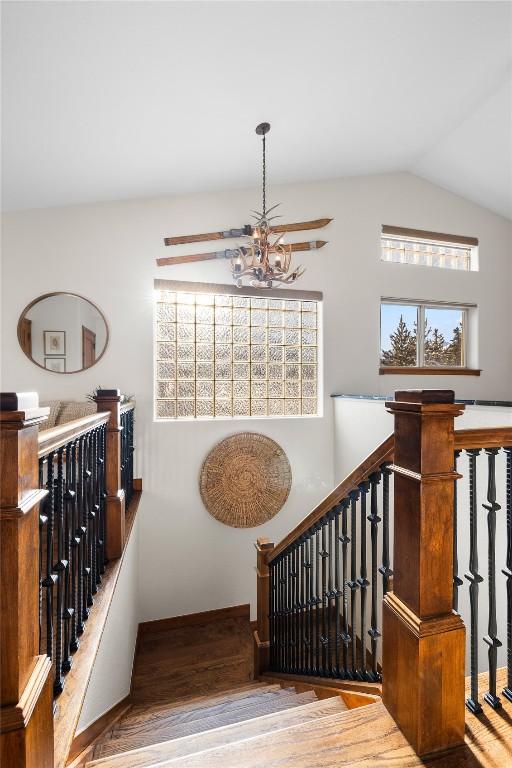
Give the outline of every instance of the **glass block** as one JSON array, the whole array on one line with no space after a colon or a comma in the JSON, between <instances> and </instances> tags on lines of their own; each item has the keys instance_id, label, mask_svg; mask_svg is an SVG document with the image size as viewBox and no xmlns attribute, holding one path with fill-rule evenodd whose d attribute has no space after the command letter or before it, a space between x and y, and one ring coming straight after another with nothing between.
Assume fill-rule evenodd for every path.
<instances>
[{"instance_id":1,"label":"glass block","mask_svg":"<svg viewBox=\"0 0 512 768\"><path fill-rule=\"evenodd\" d=\"M195 293L181 292L177 294L177 300L178 304L182 304L195 305Z\"/></svg>"},{"instance_id":2,"label":"glass block","mask_svg":"<svg viewBox=\"0 0 512 768\"><path fill-rule=\"evenodd\" d=\"M194 323L195 319L195 306L193 305L177 304L177 318L178 322L189 323Z\"/></svg>"},{"instance_id":3,"label":"glass block","mask_svg":"<svg viewBox=\"0 0 512 768\"><path fill-rule=\"evenodd\" d=\"M233 416L250 416L250 400L248 399L233 400Z\"/></svg>"},{"instance_id":4,"label":"glass block","mask_svg":"<svg viewBox=\"0 0 512 768\"><path fill-rule=\"evenodd\" d=\"M201 325L199 323L196 327L196 342L201 343L214 343L214 326L205 324Z\"/></svg>"},{"instance_id":5,"label":"glass block","mask_svg":"<svg viewBox=\"0 0 512 768\"><path fill-rule=\"evenodd\" d=\"M173 400L156 400L156 414L157 418L176 418L176 402Z\"/></svg>"},{"instance_id":6,"label":"glass block","mask_svg":"<svg viewBox=\"0 0 512 768\"><path fill-rule=\"evenodd\" d=\"M231 363L227 363L221 362L223 363L215 363L215 378L223 380L231 380L232 376L232 368Z\"/></svg>"},{"instance_id":7,"label":"glass block","mask_svg":"<svg viewBox=\"0 0 512 768\"><path fill-rule=\"evenodd\" d=\"M177 344L177 356L178 362L191 361L195 359L195 344Z\"/></svg>"},{"instance_id":8,"label":"glass block","mask_svg":"<svg viewBox=\"0 0 512 768\"><path fill-rule=\"evenodd\" d=\"M232 416L232 404L231 400L215 400L215 416L221 416L228 417Z\"/></svg>"},{"instance_id":9,"label":"glass block","mask_svg":"<svg viewBox=\"0 0 512 768\"><path fill-rule=\"evenodd\" d=\"M284 401L281 399L270 399L268 402L268 415L275 416L283 415L284 409Z\"/></svg>"},{"instance_id":10,"label":"glass block","mask_svg":"<svg viewBox=\"0 0 512 768\"><path fill-rule=\"evenodd\" d=\"M176 379L176 366L175 362L157 362L156 379Z\"/></svg>"},{"instance_id":11,"label":"glass block","mask_svg":"<svg viewBox=\"0 0 512 768\"><path fill-rule=\"evenodd\" d=\"M298 329L285 329L285 344L287 345L296 346L300 345L301 341L300 330Z\"/></svg>"},{"instance_id":12,"label":"glass block","mask_svg":"<svg viewBox=\"0 0 512 768\"><path fill-rule=\"evenodd\" d=\"M196 364L196 378L200 380L214 380L214 366L213 362L201 362Z\"/></svg>"},{"instance_id":13,"label":"glass block","mask_svg":"<svg viewBox=\"0 0 512 768\"><path fill-rule=\"evenodd\" d=\"M215 323L218 325L232 325L232 311L231 307L222 307L215 306Z\"/></svg>"},{"instance_id":14,"label":"glass block","mask_svg":"<svg viewBox=\"0 0 512 768\"><path fill-rule=\"evenodd\" d=\"M302 378L305 380L316 380L316 365L306 364L302 364Z\"/></svg>"},{"instance_id":15,"label":"glass block","mask_svg":"<svg viewBox=\"0 0 512 768\"><path fill-rule=\"evenodd\" d=\"M196 344L196 357L197 361L210 361L214 359L214 344Z\"/></svg>"},{"instance_id":16,"label":"glass block","mask_svg":"<svg viewBox=\"0 0 512 768\"><path fill-rule=\"evenodd\" d=\"M267 397L267 382L251 382L251 398L256 399L262 399Z\"/></svg>"},{"instance_id":17,"label":"glass block","mask_svg":"<svg viewBox=\"0 0 512 768\"><path fill-rule=\"evenodd\" d=\"M174 292L169 291L165 290L161 290L158 296L158 300L162 302L172 303L176 303L176 293Z\"/></svg>"},{"instance_id":18,"label":"glass block","mask_svg":"<svg viewBox=\"0 0 512 768\"><path fill-rule=\"evenodd\" d=\"M267 326L267 315L268 314L266 310L256 309L251 309L251 325L262 326Z\"/></svg>"},{"instance_id":19,"label":"glass block","mask_svg":"<svg viewBox=\"0 0 512 768\"><path fill-rule=\"evenodd\" d=\"M282 345L284 341L284 333L283 329L279 328L268 328L268 343L272 345L277 344Z\"/></svg>"},{"instance_id":20,"label":"glass block","mask_svg":"<svg viewBox=\"0 0 512 768\"><path fill-rule=\"evenodd\" d=\"M282 346L269 346L268 349L268 358L270 362L274 362L276 363L283 362L284 351Z\"/></svg>"},{"instance_id":21,"label":"glass block","mask_svg":"<svg viewBox=\"0 0 512 768\"><path fill-rule=\"evenodd\" d=\"M213 306L215 298L213 294L196 294L196 305L200 305Z\"/></svg>"},{"instance_id":22,"label":"glass block","mask_svg":"<svg viewBox=\"0 0 512 768\"><path fill-rule=\"evenodd\" d=\"M177 328L177 332L178 342L182 343L187 342L195 342L195 325L191 324L178 324Z\"/></svg>"},{"instance_id":23,"label":"glass block","mask_svg":"<svg viewBox=\"0 0 512 768\"><path fill-rule=\"evenodd\" d=\"M233 307L240 308L249 308L250 306L250 298L248 297L244 297L234 296L233 299Z\"/></svg>"},{"instance_id":24,"label":"glass block","mask_svg":"<svg viewBox=\"0 0 512 768\"><path fill-rule=\"evenodd\" d=\"M285 366L285 380L295 380L300 378L300 366L297 364L289 364Z\"/></svg>"},{"instance_id":25,"label":"glass block","mask_svg":"<svg viewBox=\"0 0 512 768\"><path fill-rule=\"evenodd\" d=\"M249 345L233 345L233 357L234 361L239 362L248 362L250 358L250 349Z\"/></svg>"},{"instance_id":26,"label":"glass block","mask_svg":"<svg viewBox=\"0 0 512 768\"><path fill-rule=\"evenodd\" d=\"M196 403L196 417L214 417L214 400L198 400Z\"/></svg>"},{"instance_id":27,"label":"glass block","mask_svg":"<svg viewBox=\"0 0 512 768\"><path fill-rule=\"evenodd\" d=\"M314 380L310 381L302 381L302 396L305 398L311 398L316 397L317 393L317 382Z\"/></svg>"},{"instance_id":28,"label":"glass block","mask_svg":"<svg viewBox=\"0 0 512 768\"><path fill-rule=\"evenodd\" d=\"M265 362L267 355L267 347L263 345L252 345L251 348L251 362Z\"/></svg>"},{"instance_id":29,"label":"glass block","mask_svg":"<svg viewBox=\"0 0 512 768\"><path fill-rule=\"evenodd\" d=\"M299 398L301 395L301 387L300 382L296 381L285 381L285 397L290 398Z\"/></svg>"},{"instance_id":30,"label":"glass block","mask_svg":"<svg viewBox=\"0 0 512 768\"><path fill-rule=\"evenodd\" d=\"M176 398L176 381L156 381L156 398Z\"/></svg>"},{"instance_id":31,"label":"glass block","mask_svg":"<svg viewBox=\"0 0 512 768\"><path fill-rule=\"evenodd\" d=\"M257 326L255 327L251 327L251 344L267 344L267 329L264 327Z\"/></svg>"},{"instance_id":32,"label":"glass block","mask_svg":"<svg viewBox=\"0 0 512 768\"><path fill-rule=\"evenodd\" d=\"M302 414L307 415L317 415L317 403L316 399L302 399Z\"/></svg>"},{"instance_id":33,"label":"glass block","mask_svg":"<svg viewBox=\"0 0 512 768\"><path fill-rule=\"evenodd\" d=\"M268 323L269 327L281 327L284 325L283 312L276 310L272 310L268 312Z\"/></svg>"},{"instance_id":34,"label":"glass block","mask_svg":"<svg viewBox=\"0 0 512 768\"><path fill-rule=\"evenodd\" d=\"M214 394L214 381L198 381L196 384L196 397L199 399L208 399L213 400Z\"/></svg>"},{"instance_id":35,"label":"glass block","mask_svg":"<svg viewBox=\"0 0 512 768\"><path fill-rule=\"evenodd\" d=\"M231 343L232 339L232 330L230 326L215 326L215 343Z\"/></svg>"},{"instance_id":36,"label":"glass block","mask_svg":"<svg viewBox=\"0 0 512 768\"><path fill-rule=\"evenodd\" d=\"M301 307L301 303L300 300L285 300L284 305L285 309L288 310L296 311L300 311Z\"/></svg>"},{"instance_id":37,"label":"glass block","mask_svg":"<svg viewBox=\"0 0 512 768\"><path fill-rule=\"evenodd\" d=\"M177 394L178 398L195 398L195 382L191 381L179 381L177 385Z\"/></svg>"},{"instance_id":38,"label":"glass block","mask_svg":"<svg viewBox=\"0 0 512 768\"><path fill-rule=\"evenodd\" d=\"M267 376L267 368L266 364L262 363L252 363L251 366L251 379L265 379Z\"/></svg>"},{"instance_id":39,"label":"glass block","mask_svg":"<svg viewBox=\"0 0 512 768\"><path fill-rule=\"evenodd\" d=\"M235 308L233 311L232 319L233 325L239 326L240 325L247 326L250 322L250 313L249 309Z\"/></svg>"},{"instance_id":40,"label":"glass block","mask_svg":"<svg viewBox=\"0 0 512 768\"><path fill-rule=\"evenodd\" d=\"M304 312L301 317L302 324L302 328L312 329L316 329L317 325L317 318L316 313L308 313Z\"/></svg>"},{"instance_id":41,"label":"glass block","mask_svg":"<svg viewBox=\"0 0 512 768\"><path fill-rule=\"evenodd\" d=\"M232 307L232 297L229 295L217 294L219 295L215 295L215 306L226 307Z\"/></svg>"},{"instance_id":42,"label":"glass block","mask_svg":"<svg viewBox=\"0 0 512 768\"><path fill-rule=\"evenodd\" d=\"M215 347L215 359L217 362L222 361L231 361L232 357L232 346L228 344L216 344Z\"/></svg>"},{"instance_id":43,"label":"glass block","mask_svg":"<svg viewBox=\"0 0 512 768\"><path fill-rule=\"evenodd\" d=\"M176 360L176 345L173 343L159 342L161 343L157 343L157 359L164 360Z\"/></svg>"},{"instance_id":44,"label":"glass block","mask_svg":"<svg viewBox=\"0 0 512 768\"><path fill-rule=\"evenodd\" d=\"M251 416L267 416L267 401L263 399L256 400L252 398L251 403Z\"/></svg>"},{"instance_id":45,"label":"glass block","mask_svg":"<svg viewBox=\"0 0 512 768\"><path fill-rule=\"evenodd\" d=\"M177 400L177 413L178 417L195 417L195 401L191 400Z\"/></svg>"},{"instance_id":46,"label":"glass block","mask_svg":"<svg viewBox=\"0 0 512 768\"><path fill-rule=\"evenodd\" d=\"M176 327L175 323L160 322L157 326L157 339L161 341L165 341L176 342Z\"/></svg>"},{"instance_id":47,"label":"glass block","mask_svg":"<svg viewBox=\"0 0 512 768\"><path fill-rule=\"evenodd\" d=\"M313 346L311 347L302 347L302 362L307 363L312 363L316 362L317 358L317 348Z\"/></svg>"},{"instance_id":48,"label":"glass block","mask_svg":"<svg viewBox=\"0 0 512 768\"><path fill-rule=\"evenodd\" d=\"M273 310L275 309L279 310L283 308L284 303L282 299L269 298L268 303L269 309Z\"/></svg>"},{"instance_id":49,"label":"glass block","mask_svg":"<svg viewBox=\"0 0 512 768\"><path fill-rule=\"evenodd\" d=\"M188 379L189 380L194 380L195 368L194 363L190 362L184 362L178 364L177 373L177 378L180 380Z\"/></svg>"},{"instance_id":50,"label":"glass block","mask_svg":"<svg viewBox=\"0 0 512 768\"><path fill-rule=\"evenodd\" d=\"M280 380L270 380L268 383L268 396L271 398L283 398L283 382Z\"/></svg>"},{"instance_id":51,"label":"glass block","mask_svg":"<svg viewBox=\"0 0 512 768\"><path fill-rule=\"evenodd\" d=\"M233 378L237 380L248 380L250 376L250 368L248 363L235 363L233 366Z\"/></svg>"},{"instance_id":52,"label":"glass block","mask_svg":"<svg viewBox=\"0 0 512 768\"><path fill-rule=\"evenodd\" d=\"M285 347L285 361L288 363L296 363L300 362L300 347Z\"/></svg>"},{"instance_id":53,"label":"glass block","mask_svg":"<svg viewBox=\"0 0 512 768\"><path fill-rule=\"evenodd\" d=\"M301 303L301 307L303 312L316 312L317 308L317 304L316 302L308 301L302 301Z\"/></svg>"},{"instance_id":54,"label":"glass block","mask_svg":"<svg viewBox=\"0 0 512 768\"><path fill-rule=\"evenodd\" d=\"M176 318L176 304L171 304L162 303L157 305L156 317L158 321L175 322Z\"/></svg>"},{"instance_id":55,"label":"glass block","mask_svg":"<svg viewBox=\"0 0 512 768\"><path fill-rule=\"evenodd\" d=\"M281 364L273 364L275 363L269 365L268 370L268 379L283 379L284 371L284 366Z\"/></svg>"},{"instance_id":56,"label":"glass block","mask_svg":"<svg viewBox=\"0 0 512 768\"><path fill-rule=\"evenodd\" d=\"M301 401L298 399L293 399L284 401L285 405L284 411L285 415L301 415Z\"/></svg>"},{"instance_id":57,"label":"glass block","mask_svg":"<svg viewBox=\"0 0 512 768\"><path fill-rule=\"evenodd\" d=\"M250 302L251 308L254 309L267 309L268 303L268 299L264 298L251 297Z\"/></svg>"},{"instance_id":58,"label":"glass block","mask_svg":"<svg viewBox=\"0 0 512 768\"><path fill-rule=\"evenodd\" d=\"M232 331L233 335L233 342L238 344L239 343L249 343L250 339L250 331L249 327L243 326L245 327L240 327L234 326Z\"/></svg>"},{"instance_id":59,"label":"glass block","mask_svg":"<svg viewBox=\"0 0 512 768\"><path fill-rule=\"evenodd\" d=\"M215 399L231 399L232 395L232 381L215 381Z\"/></svg>"},{"instance_id":60,"label":"glass block","mask_svg":"<svg viewBox=\"0 0 512 768\"><path fill-rule=\"evenodd\" d=\"M301 313L293 311L285 311L284 314L284 324L286 328L300 328L301 324Z\"/></svg>"},{"instance_id":61,"label":"glass block","mask_svg":"<svg viewBox=\"0 0 512 768\"><path fill-rule=\"evenodd\" d=\"M237 399L242 399L250 397L250 386L249 381L242 381L234 380L233 383L233 397Z\"/></svg>"},{"instance_id":62,"label":"glass block","mask_svg":"<svg viewBox=\"0 0 512 768\"><path fill-rule=\"evenodd\" d=\"M302 331L301 338L303 345L315 345L316 347L317 341L317 334L315 330L308 330L306 329Z\"/></svg>"},{"instance_id":63,"label":"glass block","mask_svg":"<svg viewBox=\"0 0 512 768\"><path fill-rule=\"evenodd\" d=\"M214 308L210 306L196 306L196 322L200 324L213 324L214 320Z\"/></svg>"}]
</instances>

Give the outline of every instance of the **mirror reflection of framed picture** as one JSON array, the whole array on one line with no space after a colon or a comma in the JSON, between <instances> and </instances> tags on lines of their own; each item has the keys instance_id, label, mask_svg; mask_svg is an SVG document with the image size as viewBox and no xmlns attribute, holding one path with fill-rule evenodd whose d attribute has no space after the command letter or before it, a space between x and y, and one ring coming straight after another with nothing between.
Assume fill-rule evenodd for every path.
<instances>
[{"instance_id":1,"label":"mirror reflection of framed picture","mask_svg":"<svg viewBox=\"0 0 512 768\"><path fill-rule=\"evenodd\" d=\"M45 357L45 368L53 372L66 373L66 357Z\"/></svg>"},{"instance_id":2,"label":"mirror reflection of framed picture","mask_svg":"<svg viewBox=\"0 0 512 768\"><path fill-rule=\"evenodd\" d=\"M56 331L44 330L44 355L65 355L66 351L65 337L67 332L63 331Z\"/></svg>"}]
</instances>

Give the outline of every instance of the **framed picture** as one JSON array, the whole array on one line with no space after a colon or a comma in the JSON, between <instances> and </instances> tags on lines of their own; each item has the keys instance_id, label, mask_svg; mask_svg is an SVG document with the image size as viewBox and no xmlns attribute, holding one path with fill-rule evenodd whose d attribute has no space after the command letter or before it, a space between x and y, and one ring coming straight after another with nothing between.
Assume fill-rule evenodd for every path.
<instances>
[{"instance_id":1,"label":"framed picture","mask_svg":"<svg viewBox=\"0 0 512 768\"><path fill-rule=\"evenodd\" d=\"M65 355L66 351L66 343L65 339L66 335L66 331L56 331L44 330L44 355Z\"/></svg>"},{"instance_id":2,"label":"framed picture","mask_svg":"<svg viewBox=\"0 0 512 768\"><path fill-rule=\"evenodd\" d=\"M54 372L62 373L66 372L66 357L44 357L45 368Z\"/></svg>"}]
</instances>

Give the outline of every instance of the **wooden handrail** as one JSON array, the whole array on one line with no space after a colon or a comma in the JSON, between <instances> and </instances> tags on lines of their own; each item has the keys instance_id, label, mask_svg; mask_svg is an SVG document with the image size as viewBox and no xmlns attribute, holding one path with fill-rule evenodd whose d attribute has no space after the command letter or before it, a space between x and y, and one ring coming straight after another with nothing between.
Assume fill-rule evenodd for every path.
<instances>
[{"instance_id":1,"label":"wooden handrail","mask_svg":"<svg viewBox=\"0 0 512 768\"><path fill-rule=\"evenodd\" d=\"M455 430L455 449L460 450L464 449L489 448L512 446L512 426L508 427L490 427L470 429Z\"/></svg>"},{"instance_id":2,"label":"wooden handrail","mask_svg":"<svg viewBox=\"0 0 512 768\"><path fill-rule=\"evenodd\" d=\"M393 433L385 440L327 496L322 500L312 512L308 515L280 542L269 553L267 559L268 563L272 562L282 551L322 518L326 513L348 496L349 492L354 489L374 472L378 470L381 464L392 459L394 447L394 438Z\"/></svg>"},{"instance_id":3,"label":"wooden handrail","mask_svg":"<svg viewBox=\"0 0 512 768\"><path fill-rule=\"evenodd\" d=\"M64 446L72 440L86 433L95 427L108 422L110 416L109 412L97 412L39 432L38 437L38 458L42 458L52 451L54 451Z\"/></svg>"}]
</instances>

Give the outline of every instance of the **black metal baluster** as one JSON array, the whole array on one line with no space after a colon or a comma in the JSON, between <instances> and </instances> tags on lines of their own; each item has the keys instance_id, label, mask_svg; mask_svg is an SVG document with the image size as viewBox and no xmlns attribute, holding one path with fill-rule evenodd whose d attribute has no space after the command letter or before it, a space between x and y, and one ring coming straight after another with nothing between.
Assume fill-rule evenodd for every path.
<instances>
[{"instance_id":1,"label":"black metal baluster","mask_svg":"<svg viewBox=\"0 0 512 768\"><path fill-rule=\"evenodd\" d=\"M341 501L341 515L342 531L340 537L342 548L342 605L343 627L341 638L343 645L343 676L348 678L349 674L348 662L349 652L349 646L351 638L349 631L348 608L348 585L347 580L348 558L348 546L350 539L348 536L347 517L350 501L348 498Z\"/></svg>"},{"instance_id":2,"label":"black metal baluster","mask_svg":"<svg viewBox=\"0 0 512 768\"><path fill-rule=\"evenodd\" d=\"M57 452L56 512L55 517L55 523L57 538L57 561L54 566L54 570L57 574L56 628L55 655L55 669L54 692L55 696L59 695L63 689L62 667L63 653L63 631L64 609L64 587L65 573L68 564L64 556L64 448L59 448Z\"/></svg>"},{"instance_id":3,"label":"black metal baluster","mask_svg":"<svg viewBox=\"0 0 512 768\"><path fill-rule=\"evenodd\" d=\"M488 536L488 577L489 601L488 634L483 638L489 647L488 653L489 673L489 691L484 695L484 699L492 708L497 709L501 707L501 702L496 693L497 650L502 644L497 635L496 598L495 574L496 562L495 540L496 536L496 512L502 508L496 501L495 459L499 451L498 447L485 450L488 457L488 476L487 503L482 506L487 510Z\"/></svg>"},{"instance_id":4,"label":"black metal baluster","mask_svg":"<svg viewBox=\"0 0 512 768\"><path fill-rule=\"evenodd\" d=\"M316 621L315 644L315 670L316 674L321 674L321 620L319 607L322 602L321 594L320 571L321 573L320 562L321 558L320 553L320 539L319 535L321 526L318 524L315 525L315 583L315 615Z\"/></svg>"},{"instance_id":5,"label":"black metal baluster","mask_svg":"<svg viewBox=\"0 0 512 768\"><path fill-rule=\"evenodd\" d=\"M469 466L469 490L470 534L469 570L465 573L465 577L469 582L470 610L470 665L471 687L470 697L466 701L466 705L471 712L478 714L483 711L478 699L478 618L479 584L484 580L478 571L478 517L476 471L476 459L480 453L480 449L472 449L467 451Z\"/></svg>"},{"instance_id":6,"label":"black metal baluster","mask_svg":"<svg viewBox=\"0 0 512 768\"><path fill-rule=\"evenodd\" d=\"M53 588L57 579L57 575L53 573L53 538L55 514L55 494L54 471L54 464L55 452L50 452L47 458L47 483L48 495L46 499L45 509L47 518L46 533L46 550L45 577L42 584L45 589L46 624L45 629L46 655L53 659Z\"/></svg>"},{"instance_id":7,"label":"black metal baluster","mask_svg":"<svg viewBox=\"0 0 512 768\"><path fill-rule=\"evenodd\" d=\"M45 527L48 522L48 517L45 513L47 500L45 496L40 506L39 521L39 653L42 654L47 650L43 648L43 592L44 586L43 581L44 561L44 548L43 544L45 539ZM44 469L46 465L46 459L42 457L39 461L39 488L45 488L46 486L44 479Z\"/></svg>"},{"instance_id":8,"label":"black metal baluster","mask_svg":"<svg viewBox=\"0 0 512 768\"><path fill-rule=\"evenodd\" d=\"M368 681L368 675L366 665L366 613L367 589L370 583L367 577L367 562L366 529L366 500L369 489L369 483L366 481L359 485L360 495L360 575L358 582L360 589L360 627L361 649L361 665L358 677L364 681ZM385 562L383 553L383 568Z\"/></svg>"},{"instance_id":9,"label":"black metal baluster","mask_svg":"<svg viewBox=\"0 0 512 768\"><path fill-rule=\"evenodd\" d=\"M359 490L354 490L349 493L351 514L350 533L350 581L347 583L350 590L350 622L351 644L351 665L350 676L355 679L357 668L357 642L356 619L356 593L359 586L357 578L357 532L356 528L357 524L357 503L359 496Z\"/></svg>"},{"instance_id":10,"label":"black metal baluster","mask_svg":"<svg viewBox=\"0 0 512 768\"><path fill-rule=\"evenodd\" d=\"M87 544L86 551L86 569L87 573L86 578L86 608L92 607L93 603L93 580L94 582L93 569L94 535L93 524L94 519L92 479L93 453L92 436L90 431L86 436L87 454L87 458L85 474L85 483L86 505L87 512L85 522L87 528L86 537ZM89 615L89 610L86 614Z\"/></svg>"},{"instance_id":11,"label":"black metal baluster","mask_svg":"<svg viewBox=\"0 0 512 768\"><path fill-rule=\"evenodd\" d=\"M330 676L335 676L334 659L334 651L335 641L333 644L335 628L333 625L333 610L335 610L334 568L334 556L335 548L333 545L333 525L335 513L333 508L328 515L328 539L327 548L329 553L328 564L328 583L327 588L328 598L327 602L328 610L328 643L327 650L328 656L327 667L327 671Z\"/></svg>"},{"instance_id":12,"label":"black metal baluster","mask_svg":"<svg viewBox=\"0 0 512 768\"><path fill-rule=\"evenodd\" d=\"M321 580L321 593L320 591L322 616L320 641L321 643L321 675L327 674L327 649L329 640L328 637L328 624L327 615L329 607L327 594L328 574L327 570L329 554L327 550L327 532L325 518L320 523L320 536Z\"/></svg>"},{"instance_id":13,"label":"black metal baluster","mask_svg":"<svg viewBox=\"0 0 512 768\"><path fill-rule=\"evenodd\" d=\"M502 571L507 580L506 584L507 588L507 682L506 686L503 690L503 695L510 701L512 701L512 447L504 447L506 458L506 509L507 543L506 568Z\"/></svg>"},{"instance_id":14,"label":"black metal baluster","mask_svg":"<svg viewBox=\"0 0 512 768\"><path fill-rule=\"evenodd\" d=\"M378 540L378 524L381 520L378 513L377 487L380 482L380 473L373 473L370 477L370 506L371 512L367 519L370 521L371 547L371 627L368 633L371 640L372 669L370 675L371 681L380 681L380 675L378 671L377 652L377 644L381 634L378 628L378 588L377 577L378 569L377 560L378 556L377 552Z\"/></svg>"},{"instance_id":15,"label":"black metal baluster","mask_svg":"<svg viewBox=\"0 0 512 768\"><path fill-rule=\"evenodd\" d=\"M392 474L390 467L390 463L386 462L381 465L380 470L382 474L382 504L383 508L382 515L382 564L378 571L382 574L383 592L384 596L389 590L389 579L394 574L390 566L389 543L389 503L390 499L389 486L389 481Z\"/></svg>"},{"instance_id":16,"label":"black metal baluster","mask_svg":"<svg viewBox=\"0 0 512 768\"><path fill-rule=\"evenodd\" d=\"M295 549L294 553L295 557L294 566L294 638L295 645L294 652L294 666L295 672L298 672L300 668L300 647L301 643L300 638L300 562L300 540L297 540L295 544Z\"/></svg>"},{"instance_id":17,"label":"black metal baluster","mask_svg":"<svg viewBox=\"0 0 512 768\"><path fill-rule=\"evenodd\" d=\"M67 563L64 573L64 605L63 609L64 635L63 647L62 672L65 676L72 666L71 652L71 622L73 614L73 604L71 586L71 573L72 567L71 540L74 532L73 527L73 508L74 492L72 488L72 458L73 452L72 443L67 443L65 450L65 481L64 504L64 556Z\"/></svg>"},{"instance_id":18,"label":"black metal baluster","mask_svg":"<svg viewBox=\"0 0 512 768\"><path fill-rule=\"evenodd\" d=\"M100 426L100 442L99 465L99 492L100 518L100 574L104 574L106 562L106 554L105 550L106 536L105 497L106 499L105 482L105 455L106 433L106 424Z\"/></svg>"},{"instance_id":19,"label":"black metal baluster","mask_svg":"<svg viewBox=\"0 0 512 768\"><path fill-rule=\"evenodd\" d=\"M88 616L88 612L86 602L86 579L87 575L86 566L86 560L87 544L86 537L87 533L86 516L86 504L85 483L86 437L82 436L79 440L78 473L78 496L79 502L78 506L79 526L77 531L77 535L80 539L78 547L78 579L77 602L77 635L80 636L84 630L84 623Z\"/></svg>"},{"instance_id":20,"label":"black metal baluster","mask_svg":"<svg viewBox=\"0 0 512 768\"><path fill-rule=\"evenodd\" d=\"M341 609L340 598L343 594L340 569L340 539L339 526L341 510L341 505L337 505L334 509L334 580L335 606L335 666L336 676L341 676L340 659L340 641L342 640L341 631Z\"/></svg>"},{"instance_id":21,"label":"black metal baluster","mask_svg":"<svg viewBox=\"0 0 512 768\"><path fill-rule=\"evenodd\" d=\"M453 609L458 613L458 593L459 587L463 584L463 580L458 576L458 503L457 482L457 478L454 482L454 497L453 530ZM457 461L460 455L461 451L459 450L454 452L454 469L457 473Z\"/></svg>"},{"instance_id":22,"label":"black metal baluster","mask_svg":"<svg viewBox=\"0 0 512 768\"><path fill-rule=\"evenodd\" d=\"M312 535L310 530L306 533L305 552L306 559L304 565L305 571L305 600L306 604L305 639L305 664L306 674L310 673L313 665L312 652L312 595L313 597L312 584L313 574L311 552L311 543Z\"/></svg>"},{"instance_id":23,"label":"black metal baluster","mask_svg":"<svg viewBox=\"0 0 512 768\"><path fill-rule=\"evenodd\" d=\"M269 619L269 641L270 645L269 650L269 667L271 670L275 669L275 588L274 567L274 563L269 563L269 598L270 602Z\"/></svg>"},{"instance_id":24,"label":"black metal baluster","mask_svg":"<svg viewBox=\"0 0 512 768\"><path fill-rule=\"evenodd\" d=\"M292 649L292 623L291 600L292 585L291 570L291 550L288 549L285 556L286 567L285 571L286 585L285 601L286 613L286 662L285 669L288 673L292 671L291 661Z\"/></svg>"},{"instance_id":25,"label":"black metal baluster","mask_svg":"<svg viewBox=\"0 0 512 768\"><path fill-rule=\"evenodd\" d=\"M298 573L299 571L299 625L298 629L299 645L299 654L298 663L299 673L303 674L305 665L304 659L305 645L304 639L305 619L305 576L306 572L304 567L305 559L305 537L301 536L299 540L300 544L299 546L300 552Z\"/></svg>"},{"instance_id":26,"label":"black metal baluster","mask_svg":"<svg viewBox=\"0 0 512 768\"><path fill-rule=\"evenodd\" d=\"M285 591L286 580L284 575L285 573L285 558L283 553L280 559L280 605L281 631L280 654L281 655L280 668L282 671L286 666L286 657L285 650L286 636Z\"/></svg>"},{"instance_id":27,"label":"black metal baluster","mask_svg":"<svg viewBox=\"0 0 512 768\"><path fill-rule=\"evenodd\" d=\"M70 649L71 653L75 653L79 646L78 635L77 629L80 611L80 604L78 595L78 591L80 564L79 558L80 536L80 517L78 475L79 449L79 441L75 440L72 445L71 464L71 487L73 492L71 530L71 557L70 561L71 579L71 589L73 613L71 617L71 626Z\"/></svg>"},{"instance_id":28,"label":"black metal baluster","mask_svg":"<svg viewBox=\"0 0 512 768\"><path fill-rule=\"evenodd\" d=\"M100 460L99 456L100 446L100 431L98 427L94 431L94 459L93 478L94 500L94 510L95 514L94 523L94 586L97 592L97 588L101 583L101 571L100 567L101 551L101 528L100 511L101 507L100 502Z\"/></svg>"}]
</instances>

